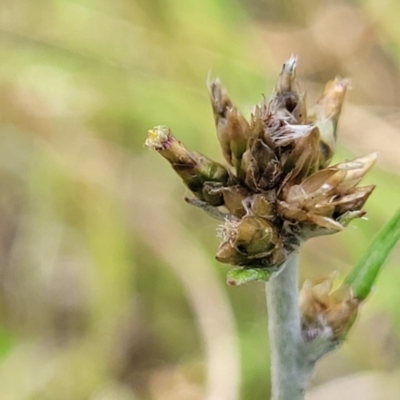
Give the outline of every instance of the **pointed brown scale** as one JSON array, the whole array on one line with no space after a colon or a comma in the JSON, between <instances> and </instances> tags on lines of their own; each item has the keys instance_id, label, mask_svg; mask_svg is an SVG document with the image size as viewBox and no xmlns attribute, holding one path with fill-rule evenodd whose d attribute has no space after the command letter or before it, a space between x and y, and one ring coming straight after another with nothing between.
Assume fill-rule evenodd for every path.
<instances>
[{"instance_id":1,"label":"pointed brown scale","mask_svg":"<svg viewBox=\"0 0 400 400\"><path fill-rule=\"evenodd\" d=\"M319 155L319 140L320 136L319 131L317 127L310 127L310 130L307 134L295 141L295 146L293 150L293 157L296 161L294 167L292 171L292 178L295 182L303 179L308 176L312 174L316 171L318 167Z\"/></svg>"},{"instance_id":2,"label":"pointed brown scale","mask_svg":"<svg viewBox=\"0 0 400 400\"><path fill-rule=\"evenodd\" d=\"M314 114L319 120L326 119L331 119L336 120L336 124L341 111L345 95L347 90L349 86L349 80L337 77L332 80L327 82L325 86L324 91L320 98L318 99L316 104L314 108L310 114Z\"/></svg>"},{"instance_id":3,"label":"pointed brown scale","mask_svg":"<svg viewBox=\"0 0 400 400\"><path fill-rule=\"evenodd\" d=\"M323 93L310 113L309 120L319 127L321 134L321 141L320 145L321 149L320 167L324 167L328 165L331 160L336 147L337 135L337 126L343 102L349 83L346 79L335 78L334 80L328 82L326 85Z\"/></svg>"},{"instance_id":4,"label":"pointed brown scale","mask_svg":"<svg viewBox=\"0 0 400 400\"><path fill-rule=\"evenodd\" d=\"M224 204L224 201L222 191L222 184L218 182L205 182L203 186L202 193L205 201L210 205L214 207L216 207L220 206Z\"/></svg>"},{"instance_id":5,"label":"pointed brown scale","mask_svg":"<svg viewBox=\"0 0 400 400\"><path fill-rule=\"evenodd\" d=\"M317 172L305 179L302 183L288 187L290 183L286 183L286 190L281 190L278 212L282 217L291 221L300 223L299 230L304 239L318 235L327 234L340 230L353 219L363 215L356 213L364 204L374 187L358 188L353 187L371 166L375 160L376 155L372 155L337 165Z\"/></svg>"},{"instance_id":6,"label":"pointed brown scale","mask_svg":"<svg viewBox=\"0 0 400 400\"><path fill-rule=\"evenodd\" d=\"M311 212L309 213L308 214L308 220L319 226L323 228L327 228L327 229L339 231L343 229L342 225L331 218L324 216L315 214Z\"/></svg>"},{"instance_id":7,"label":"pointed brown scale","mask_svg":"<svg viewBox=\"0 0 400 400\"><path fill-rule=\"evenodd\" d=\"M283 66L271 100L271 112L289 123L298 124L303 124L306 120L306 111L305 94L300 91L296 76L297 61L297 57L292 56Z\"/></svg>"},{"instance_id":8,"label":"pointed brown scale","mask_svg":"<svg viewBox=\"0 0 400 400\"><path fill-rule=\"evenodd\" d=\"M323 214L330 217L333 213L334 209L334 206L329 204L331 200L336 197L337 193L335 191L329 192L325 192L322 187L320 190L313 193L309 195L307 195L302 203L303 208L313 212L313 213L320 214L325 213Z\"/></svg>"},{"instance_id":9,"label":"pointed brown scale","mask_svg":"<svg viewBox=\"0 0 400 400\"><path fill-rule=\"evenodd\" d=\"M226 91L217 77L216 79L207 81L207 85L211 102L218 139L222 150L223 156L230 165L233 165L232 160L231 148L228 130L227 113L232 107L232 103L228 96Z\"/></svg>"},{"instance_id":10,"label":"pointed brown scale","mask_svg":"<svg viewBox=\"0 0 400 400\"><path fill-rule=\"evenodd\" d=\"M243 154L246 150L247 145L250 134L250 128L249 124L245 118L234 108L227 111L227 133L229 138L231 157L231 164L236 168L236 174L239 180L243 180L245 173L241 168L241 161Z\"/></svg>"},{"instance_id":11,"label":"pointed brown scale","mask_svg":"<svg viewBox=\"0 0 400 400\"><path fill-rule=\"evenodd\" d=\"M227 126L230 142L232 154L237 158L235 159L240 160L242 155L246 149L248 139L250 134L249 130L250 126L246 119L238 112L236 108L232 108L227 111L227 116L228 126Z\"/></svg>"},{"instance_id":12,"label":"pointed brown scale","mask_svg":"<svg viewBox=\"0 0 400 400\"><path fill-rule=\"evenodd\" d=\"M267 128L261 116L261 109L257 106L251 116L251 123L249 129L249 139L247 143L247 149L243 155L241 162L241 171L243 171L243 176L238 176L239 180L246 184L250 188L257 190L259 186L258 181L260 177L260 173L266 165L259 164L260 156L257 157L257 149L261 150L266 156L267 162L275 156L273 149L274 147L273 142L270 136Z\"/></svg>"},{"instance_id":13,"label":"pointed brown scale","mask_svg":"<svg viewBox=\"0 0 400 400\"><path fill-rule=\"evenodd\" d=\"M354 211L359 210L362 208L372 192L375 188L375 185L369 185L371 186L360 187L354 188L349 191L343 196L336 200L332 202L335 208L335 214L342 215L349 211Z\"/></svg>"},{"instance_id":14,"label":"pointed brown scale","mask_svg":"<svg viewBox=\"0 0 400 400\"><path fill-rule=\"evenodd\" d=\"M282 243L278 242L275 246L273 250L269 253L260 258L258 255L254 256L249 256L247 260L249 266L253 266L271 269L277 271L281 265L286 261L290 251L286 251L283 247Z\"/></svg>"},{"instance_id":15,"label":"pointed brown scale","mask_svg":"<svg viewBox=\"0 0 400 400\"><path fill-rule=\"evenodd\" d=\"M289 186L287 193L286 192L284 196L281 196L283 200L289 204L297 206L302 206L304 203L307 196L307 194L304 190L301 185L294 185L290 187Z\"/></svg>"},{"instance_id":16,"label":"pointed brown scale","mask_svg":"<svg viewBox=\"0 0 400 400\"><path fill-rule=\"evenodd\" d=\"M307 178L301 183L301 187L307 195L310 195L321 192L324 193L329 193L336 189L343 180L345 176L345 172L336 168L332 167L331 168L319 171L315 173Z\"/></svg>"},{"instance_id":17,"label":"pointed brown scale","mask_svg":"<svg viewBox=\"0 0 400 400\"><path fill-rule=\"evenodd\" d=\"M248 148L243 155L241 162L241 169L243 172L244 177L239 177L239 180L243 183L250 189L256 191L257 189L257 181L259 172L257 163L255 158L252 153L251 148Z\"/></svg>"},{"instance_id":18,"label":"pointed brown scale","mask_svg":"<svg viewBox=\"0 0 400 400\"><path fill-rule=\"evenodd\" d=\"M219 262L226 264L235 265L246 265L247 259L246 255L244 255L237 251L237 249L228 241L224 241L219 247L217 251L216 258Z\"/></svg>"},{"instance_id":19,"label":"pointed brown scale","mask_svg":"<svg viewBox=\"0 0 400 400\"><path fill-rule=\"evenodd\" d=\"M362 157L357 158L351 161L337 164L334 167L338 168L344 171L346 171L345 176L338 188L338 190L344 191L357 185L365 175L372 167L375 163L377 159L377 153L375 152Z\"/></svg>"},{"instance_id":20,"label":"pointed brown scale","mask_svg":"<svg viewBox=\"0 0 400 400\"><path fill-rule=\"evenodd\" d=\"M249 124L233 105L219 79L215 79L207 84L212 105L215 123L217 130L217 136L221 146L224 157L230 165L240 168L240 161L243 154L246 149L247 142L249 135Z\"/></svg>"},{"instance_id":21,"label":"pointed brown scale","mask_svg":"<svg viewBox=\"0 0 400 400\"><path fill-rule=\"evenodd\" d=\"M359 303L352 295L351 290L347 287L343 286L332 293L332 287L336 274L332 273L327 277L313 282L309 280L305 281L299 293L299 307L301 315L303 336L307 340L308 338L312 339L315 335L315 331L325 331L327 328L331 330L333 336L333 340L337 340L343 338L353 323L357 315Z\"/></svg>"},{"instance_id":22,"label":"pointed brown scale","mask_svg":"<svg viewBox=\"0 0 400 400\"><path fill-rule=\"evenodd\" d=\"M277 148L276 152L281 163L283 171L286 175L283 181L282 186L286 188L292 184L299 183L303 177L310 175L318 169L318 160L320 155L319 144L319 132L316 127L309 125L296 125L284 124L277 126L270 126L271 134Z\"/></svg>"},{"instance_id":23,"label":"pointed brown scale","mask_svg":"<svg viewBox=\"0 0 400 400\"><path fill-rule=\"evenodd\" d=\"M297 105L296 106L291 113L294 119L295 123L299 124L303 124L305 123L307 119L306 100L306 93L304 92L299 92L298 95Z\"/></svg>"},{"instance_id":24,"label":"pointed brown scale","mask_svg":"<svg viewBox=\"0 0 400 400\"><path fill-rule=\"evenodd\" d=\"M148 147L154 149L166 159L167 159L175 171L181 178L189 189L200 199L204 200L203 190L205 182L211 181L226 184L229 179L229 175L226 169L220 164L199 153L190 151L172 135L171 131L165 126L157 126L148 132L148 137L145 143Z\"/></svg>"},{"instance_id":25,"label":"pointed brown scale","mask_svg":"<svg viewBox=\"0 0 400 400\"><path fill-rule=\"evenodd\" d=\"M333 286L334 280L337 276L337 272L333 271L328 277L328 279L322 279L316 280L314 285L312 288L312 293L317 302L320 307L328 307L330 302L330 296Z\"/></svg>"},{"instance_id":26,"label":"pointed brown scale","mask_svg":"<svg viewBox=\"0 0 400 400\"><path fill-rule=\"evenodd\" d=\"M274 154L271 149L267 148L269 147L263 143L262 139L258 138L253 140L250 148L249 149L251 156L251 163L247 171L251 170L250 171L250 177L252 184L254 180L254 189L257 190L258 188L258 184L260 176L262 169L274 156ZM247 175L246 177L246 183L248 183ZM260 162L262 163L260 166Z\"/></svg>"},{"instance_id":27,"label":"pointed brown scale","mask_svg":"<svg viewBox=\"0 0 400 400\"><path fill-rule=\"evenodd\" d=\"M317 127L309 126L309 131L303 136L293 141L294 143L294 148L285 155L282 168L287 174L281 186L288 186L300 183L304 178L314 173L318 169L319 155L320 157L319 146L319 131ZM282 161L282 155L281 157L281 163Z\"/></svg>"},{"instance_id":28,"label":"pointed brown scale","mask_svg":"<svg viewBox=\"0 0 400 400\"><path fill-rule=\"evenodd\" d=\"M264 139L264 140L267 144L268 145L273 145L272 139L269 139L269 144L264 138L264 136L265 124L261 114L261 110L259 106L256 106L253 113L251 115L251 120L249 128L249 138L250 140L254 140L260 138ZM248 147L249 145L252 142L248 142Z\"/></svg>"},{"instance_id":29,"label":"pointed brown scale","mask_svg":"<svg viewBox=\"0 0 400 400\"><path fill-rule=\"evenodd\" d=\"M287 259L287 258L290 253L283 248L282 242L281 242L276 245L274 250L271 254L269 260L271 266L279 266L283 264Z\"/></svg>"},{"instance_id":30,"label":"pointed brown scale","mask_svg":"<svg viewBox=\"0 0 400 400\"><path fill-rule=\"evenodd\" d=\"M285 219L289 221L296 222L302 222L307 220L307 212L296 205L293 205L284 201L278 201L277 210L279 215Z\"/></svg>"},{"instance_id":31,"label":"pointed brown scale","mask_svg":"<svg viewBox=\"0 0 400 400\"><path fill-rule=\"evenodd\" d=\"M244 200L243 204L245 208L248 215L252 215L261 217L265 218L269 220L276 220L276 215L275 210L273 204L275 201L275 195L271 193L268 197L263 194L255 194L250 197L248 197Z\"/></svg>"},{"instance_id":32,"label":"pointed brown scale","mask_svg":"<svg viewBox=\"0 0 400 400\"><path fill-rule=\"evenodd\" d=\"M333 205L331 201L332 197L330 195L328 199L324 198L321 202L317 202L313 207L315 213L319 215L322 215L327 216L331 218L334 214L335 208L334 203Z\"/></svg>"},{"instance_id":33,"label":"pointed brown scale","mask_svg":"<svg viewBox=\"0 0 400 400\"><path fill-rule=\"evenodd\" d=\"M333 329L334 337L338 340L345 337L349 330L353 324L357 316L358 312L359 303L357 299L351 299L347 301L338 302L331 306L329 312L327 312L327 322L329 326Z\"/></svg>"},{"instance_id":34,"label":"pointed brown scale","mask_svg":"<svg viewBox=\"0 0 400 400\"><path fill-rule=\"evenodd\" d=\"M247 213L243 205L243 202L250 194L244 187L237 185L231 186L222 188L221 190L225 207L226 207L231 214L238 218L242 217Z\"/></svg>"},{"instance_id":35,"label":"pointed brown scale","mask_svg":"<svg viewBox=\"0 0 400 400\"><path fill-rule=\"evenodd\" d=\"M226 113L228 109L232 108L232 103L227 94L226 89L222 85L218 77L214 80L208 79L207 83L207 87L209 92L210 97L213 111L216 122L218 118L226 118Z\"/></svg>"},{"instance_id":36,"label":"pointed brown scale","mask_svg":"<svg viewBox=\"0 0 400 400\"><path fill-rule=\"evenodd\" d=\"M281 166L278 160L272 160L264 171L258 182L258 187L262 190L270 190L276 188L279 184L283 175L282 173Z\"/></svg>"},{"instance_id":37,"label":"pointed brown scale","mask_svg":"<svg viewBox=\"0 0 400 400\"><path fill-rule=\"evenodd\" d=\"M305 323L310 324L310 322L314 322L316 314L316 305L314 301L312 287L312 281L308 279L304 281L299 293L298 303L301 315L303 326Z\"/></svg>"},{"instance_id":38,"label":"pointed brown scale","mask_svg":"<svg viewBox=\"0 0 400 400\"><path fill-rule=\"evenodd\" d=\"M264 130L262 138L263 138L264 143L266 143L266 145L276 152L276 147L274 142L272 138L270 130L267 125L264 125Z\"/></svg>"},{"instance_id":39,"label":"pointed brown scale","mask_svg":"<svg viewBox=\"0 0 400 400\"><path fill-rule=\"evenodd\" d=\"M249 139L246 145L246 149L242 156L241 163L241 169L244 173L244 177L251 168L254 168L255 161L253 156L251 150L255 141L259 139L263 132L263 122L253 114L251 114L251 120L249 130Z\"/></svg>"},{"instance_id":40,"label":"pointed brown scale","mask_svg":"<svg viewBox=\"0 0 400 400\"><path fill-rule=\"evenodd\" d=\"M268 109L264 106L262 110L259 106L256 106L254 112L251 116L250 137L255 138L261 138L267 145L269 147L273 150L275 150L275 144L271 136L270 131L266 122L270 117Z\"/></svg>"},{"instance_id":41,"label":"pointed brown scale","mask_svg":"<svg viewBox=\"0 0 400 400\"><path fill-rule=\"evenodd\" d=\"M242 169L246 172L245 183L256 190L269 190L274 188L278 183L282 173L280 164L271 148L260 138L256 139L253 139L249 149L246 152L243 157Z\"/></svg>"}]
</instances>

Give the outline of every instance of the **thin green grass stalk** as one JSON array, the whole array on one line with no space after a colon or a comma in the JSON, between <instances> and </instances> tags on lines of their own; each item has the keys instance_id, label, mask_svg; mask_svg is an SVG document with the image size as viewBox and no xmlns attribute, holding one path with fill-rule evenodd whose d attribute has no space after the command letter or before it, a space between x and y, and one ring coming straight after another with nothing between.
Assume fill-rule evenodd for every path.
<instances>
[{"instance_id":1,"label":"thin green grass stalk","mask_svg":"<svg viewBox=\"0 0 400 400\"><path fill-rule=\"evenodd\" d=\"M362 258L346 278L343 284L350 286L353 292L353 296L357 298L361 301L365 299L369 294L376 280L378 274L387 257L400 238L400 209L385 226L381 229L374 238L369 248L364 254Z\"/></svg>"}]
</instances>

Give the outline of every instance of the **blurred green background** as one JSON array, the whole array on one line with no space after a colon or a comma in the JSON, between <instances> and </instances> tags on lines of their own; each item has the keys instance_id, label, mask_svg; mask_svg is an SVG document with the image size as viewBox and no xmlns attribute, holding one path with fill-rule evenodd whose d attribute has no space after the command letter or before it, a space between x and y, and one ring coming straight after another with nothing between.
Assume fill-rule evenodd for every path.
<instances>
[{"instance_id":1,"label":"blurred green background","mask_svg":"<svg viewBox=\"0 0 400 400\"><path fill-rule=\"evenodd\" d=\"M322 276L335 269L343 276L360 257L373 236L400 205L400 3L395 0L379 1L167 0L1 0L0 7L0 400L238 400L267 399L270 393L267 324L263 284L252 284L235 289L225 286L226 267L213 260L218 241L214 232L218 222L182 201L188 193L164 160L143 147L147 129L158 124L167 124L186 145L221 161L205 81L208 73L219 76L237 105L248 116L252 105L270 94L283 62L293 53L299 56L299 78L311 104L317 98L325 82L337 75L351 78L353 90L348 94L339 127L339 149L334 161L380 151L378 165L364 182L379 184L367 204L368 220L357 221L342 234L310 240L302 251L301 278ZM371 297L362 308L361 315L345 345L319 363L312 384L315 400L336 398L391 399L400 399L400 248L390 258Z\"/></svg>"}]
</instances>

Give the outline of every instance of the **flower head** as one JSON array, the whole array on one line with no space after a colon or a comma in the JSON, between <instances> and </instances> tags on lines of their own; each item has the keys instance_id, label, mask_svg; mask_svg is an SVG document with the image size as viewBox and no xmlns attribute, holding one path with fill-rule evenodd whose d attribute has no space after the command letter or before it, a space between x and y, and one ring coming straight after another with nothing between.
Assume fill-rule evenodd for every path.
<instances>
[{"instance_id":1,"label":"flower head","mask_svg":"<svg viewBox=\"0 0 400 400\"><path fill-rule=\"evenodd\" d=\"M270 99L255 107L249 122L239 113L218 78L207 82L218 138L227 167L187 148L175 138L167 127L159 126L150 130L146 145L164 156L196 197L188 201L215 216L226 218L220 230L221 243L217 252L217 259L221 262L249 269L260 268L276 270L298 246L303 241L311 237L333 233L342 230L352 219L362 217L365 213L362 207L374 189L374 185L358 187L359 182L376 161L376 153L328 167L336 146L338 121L348 84L347 80L336 78L327 84L321 97L307 115L305 93L301 91L296 76L297 58L292 56L283 66L280 76Z\"/></svg>"},{"instance_id":2,"label":"flower head","mask_svg":"<svg viewBox=\"0 0 400 400\"><path fill-rule=\"evenodd\" d=\"M360 301L353 297L350 287L343 286L333 292L332 289L336 273L333 273L329 276L312 282L308 280L305 281L299 293L299 304L302 320L302 329L303 335L306 341L311 341L322 333L327 331L332 340L337 340L343 337L348 331L356 318Z\"/></svg>"}]
</instances>

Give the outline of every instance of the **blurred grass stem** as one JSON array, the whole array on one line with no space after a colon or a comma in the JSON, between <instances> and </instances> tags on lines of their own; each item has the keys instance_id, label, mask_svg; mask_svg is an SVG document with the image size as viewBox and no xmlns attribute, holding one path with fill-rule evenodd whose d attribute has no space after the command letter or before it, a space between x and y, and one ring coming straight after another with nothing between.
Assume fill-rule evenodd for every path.
<instances>
[{"instance_id":1,"label":"blurred grass stem","mask_svg":"<svg viewBox=\"0 0 400 400\"><path fill-rule=\"evenodd\" d=\"M353 292L353 296L361 301L365 300L370 293L374 285L378 275L386 259L400 238L400 209L396 213L380 231L375 236L372 243L359 262L345 279L344 284L350 286Z\"/></svg>"},{"instance_id":2,"label":"blurred grass stem","mask_svg":"<svg viewBox=\"0 0 400 400\"><path fill-rule=\"evenodd\" d=\"M298 304L298 253L294 252L286 261L278 275L270 279L266 287L266 291L271 359L271 374L272 400L300 400L304 399L305 390L312 372L314 363L308 361L301 332L300 314Z\"/></svg>"}]
</instances>

